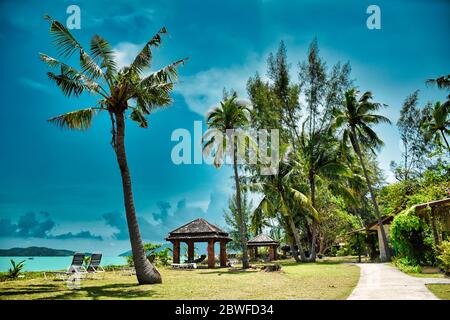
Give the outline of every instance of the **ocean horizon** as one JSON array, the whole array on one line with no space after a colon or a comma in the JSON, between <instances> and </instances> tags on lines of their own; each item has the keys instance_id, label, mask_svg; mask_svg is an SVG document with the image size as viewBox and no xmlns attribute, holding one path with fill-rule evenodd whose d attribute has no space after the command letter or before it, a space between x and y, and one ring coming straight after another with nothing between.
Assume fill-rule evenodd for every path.
<instances>
[{"instance_id":1,"label":"ocean horizon","mask_svg":"<svg viewBox=\"0 0 450 320\"><path fill-rule=\"evenodd\" d=\"M34 256L8 256L4 257L0 257L0 272L6 272L11 266L10 260L13 259L17 263L24 260L25 261L23 271L48 271L63 270L67 269L70 265L72 261L73 256L60 256L56 257ZM114 256L102 256L101 266L105 267L105 266L109 265L127 265L126 257Z\"/></svg>"}]
</instances>

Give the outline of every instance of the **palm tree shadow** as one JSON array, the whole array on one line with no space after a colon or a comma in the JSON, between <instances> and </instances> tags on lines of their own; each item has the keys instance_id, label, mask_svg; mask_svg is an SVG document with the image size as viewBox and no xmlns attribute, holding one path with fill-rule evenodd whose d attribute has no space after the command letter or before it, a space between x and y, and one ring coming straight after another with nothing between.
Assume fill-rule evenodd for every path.
<instances>
[{"instance_id":1,"label":"palm tree shadow","mask_svg":"<svg viewBox=\"0 0 450 320\"><path fill-rule=\"evenodd\" d=\"M83 287L83 285L78 289L74 289L68 292L64 292L56 296L45 298L48 299L91 299L96 300L100 298L121 299L132 299L143 298L145 297L150 299L155 296L155 291L147 287L140 289L135 289L138 287L143 287L136 284L106 284L108 285L91 286L87 287Z\"/></svg>"},{"instance_id":2,"label":"palm tree shadow","mask_svg":"<svg viewBox=\"0 0 450 320\"><path fill-rule=\"evenodd\" d=\"M30 284L25 287L21 287L17 288L18 287L10 288L3 288L1 292L0 293L0 298L3 296L13 296L17 295L24 296L31 294L49 293L57 291L60 288L56 285L52 284Z\"/></svg>"}]
</instances>

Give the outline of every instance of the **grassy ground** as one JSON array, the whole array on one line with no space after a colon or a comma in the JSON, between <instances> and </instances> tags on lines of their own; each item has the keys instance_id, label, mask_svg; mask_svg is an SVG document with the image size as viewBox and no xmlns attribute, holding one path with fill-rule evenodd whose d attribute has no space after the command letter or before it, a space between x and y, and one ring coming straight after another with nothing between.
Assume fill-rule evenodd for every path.
<instances>
[{"instance_id":1,"label":"grassy ground","mask_svg":"<svg viewBox=\"0 0 450 320\"><path fill-rule=\"evenodd\" d=\"M316 263L296 264L291 261L282 261L282 271L268 273L257 270L235 271L222 269L173 270L169 268L160 268L163 279L163 284L137 286L135 276L124 275L119 272L106 272L97 279L87 279L82 281L80 289L68 289L64 281L46 280L41 277L34 278L30 276L17 280L0 282L0 299L345 299L351 292L356 285L359 278L359 268L353 265L343 264L332 261L324 261Z\"/></svg>"},{"instance_id":2,"label":"grassy ground","mask_svg":"<svg viewBox=\"0 0 450 320\"><path fill-rule=\"evenodd\" d=\"M450 300L450 284L428 284L426 285L429 290L439 298L443 300Z\"/></svg>"}]
</instances>

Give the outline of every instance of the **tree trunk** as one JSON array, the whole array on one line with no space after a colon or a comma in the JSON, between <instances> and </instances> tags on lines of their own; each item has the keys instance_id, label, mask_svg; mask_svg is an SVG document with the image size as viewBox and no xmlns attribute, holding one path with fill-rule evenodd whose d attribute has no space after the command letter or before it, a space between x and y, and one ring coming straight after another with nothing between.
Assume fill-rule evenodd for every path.
<instances>
[{"instance_id":1,"label":"tree trunk","mask_svg":"<svg viewBox=\"0 0 450 320\"><path fill-rule=\"evenodd\" d=\"M290 247L292 255L293 256L295 261L297 262L301 262L301 261L298 255L298 251L295 248L295 240L293 239L291 239L290 243Z\"/></svg>"},{"instance_id":2,"label":"tree trunk","mask_svg":"<svg viewBox=\"0 0 450 320\"><path fill-rule=\"evenodd\" d=\"M312 230L311 229L312 236L310 248L310 256L308 257L308 261L311 262L315 262L316 258L316 243L317 239L318 227L319 227L317 222L314 217L313 219L314 219L311 226ZM314 172L310 172L309 182L310 182L311 195L311 199L312 207L316 209L315 202L316 204L315 197L315 181Z\"/></svg>"},{"instance_id":3,"label":"tree trunk","mask_svg":"<svg viewBox=\"0 0 450 320\"><path fill-rule=\"evenodd\" d=\"M240 221L239 222L239 229L241 240L241 246L243 255L242 259L243 267L244 269L249 268L249 261L247 243L247 228L245 219L244 215L242 211L241 200L241 194L239 176L238 172L237 155L237 146L234 146L234 141L230 141L230 143L233 143L233 165L235 182L236 192L236 204L239 217ZM230 138L233 139L233 137Z\"/></svg>"},{"instance_id":4,"label":"tree trunk","mask_svg":"<svg viewBox=\"0 0 450 320\"><path fill-rule=\"evenodd\" d=\"M300 256L300 260L303 262L306 262L307 260L303 249L301 243L300 237L298 231L296 227L293 219L291 215L289 214L288 218L290 227L293 234L293 237L295 241L296 246L297 245Z\"/></svg>"},{"instance_id":5,"label":"tree trunk","mask_svg":"<svg viewBox=\"0 0 450 320\"><path fill-rule=\"evenodd\" d=\"M140 284L148 284L161 283L162 281L160 273L158 271L148 260L145 253L140 233L134 205L132 189L131 179L126 157L125 146L125 124L123 112L117 112L116 117L117 134L114 148L116 153L117 159L121 173L125 206L126 216L132 251L134 265L135 267L137 279Z\"/></svg>"},{"instance_id":6,"label":"tree trunk","mask_svg":"<svg viewBox=\"0 0 450 320\"><path fill-rule=\"evenodd\" d=\"M386 258L389 262L390 258L390 253L388 245L387 238L383 224L381 220L381 214L378 205L367 170L363 159L362 154L356 134L354 128L352 128L352 134L353 136L351 140L354 149L360 161L361 166L363 170L366 181L377 218L382 238L383 243L386 253Z\"/></svg>"},{"instance_id":7,"label":"tree trunk","mask_svg":"<svg viewBox=\"0 0 450 320\"><path fill-rule=\"evenodd\" d=\"M450 146L445 136L445 134L444 130L440 130L444 140L447 146L449 153L450 151Z\"/></svg>"}]
</instances>

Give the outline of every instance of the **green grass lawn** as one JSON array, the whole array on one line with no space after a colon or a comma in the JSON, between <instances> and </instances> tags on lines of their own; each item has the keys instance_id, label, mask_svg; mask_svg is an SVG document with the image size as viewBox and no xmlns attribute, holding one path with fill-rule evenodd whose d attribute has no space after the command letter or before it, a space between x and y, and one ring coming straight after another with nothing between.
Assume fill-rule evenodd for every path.
<instances>
[{"instance_id":1,"label":"green grass lawn","mask_svg":"<svg viewBox=\"0 0 450 320\"><path fill-rule=\"evenodd\" d=\"M427 288L435 295L439 298L443 300L450 300L450 284L426 284Z\"/></svg>"},{"instance_id":2,"label":"green grass lawn","mask_svg":"<svg viewBox=\"0 0 450 320\"><path fill-rule=\"evenodd\" d=\"M40 276L34 277L28 276L23 279L0 282L0 299L346 299L358 282L359 276L359 270L357 266L329 261L303 264L296 264L291 261L282 261L282 272L263 272L258 270L236 271L226 269L173 270L169 268L159 268L163 278L163 284L137 286L135 276L125 275L119 272L108 272L98 275L98 279L90 279L82 280L80 289L68 289L64 281L56 280L46 280Z\"/></svg>"}]
</instances>

